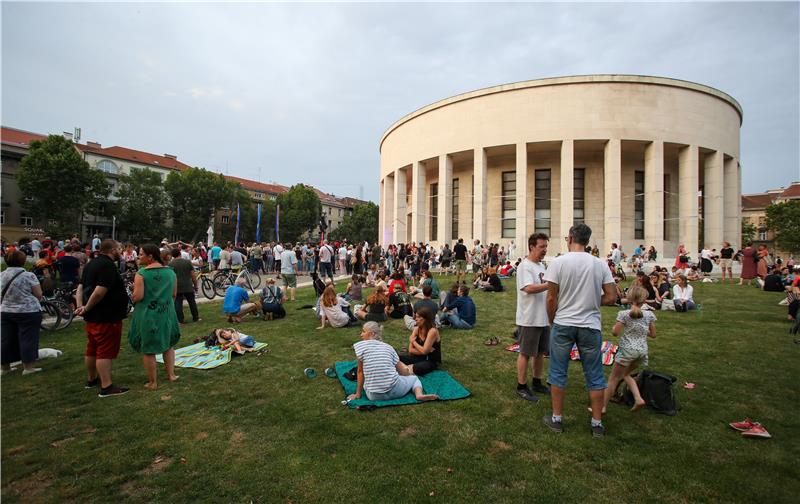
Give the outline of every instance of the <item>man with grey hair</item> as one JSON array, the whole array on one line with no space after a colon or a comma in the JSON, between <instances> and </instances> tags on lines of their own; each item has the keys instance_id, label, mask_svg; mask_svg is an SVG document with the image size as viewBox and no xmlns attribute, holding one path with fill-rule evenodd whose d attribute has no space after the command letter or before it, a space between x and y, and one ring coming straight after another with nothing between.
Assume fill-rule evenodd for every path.
<instances>
[{"instance_id":1,"label":"man with grey hair","mask_svg":"<svg viewBox=\"0 0 800 504\"><path fill-rule=\"evenodd\" d=\"M418 377L410 373L408 367L400 361L399 357L393 347L382 341L382 326L375 322L366 322L362 328L361 340L353 345L358 362L356 392L347 397L348 401L360 399L363 390L369 400L374 401L389 400L402 397L412 391L418 401L426 401L437 400L438 396L434 394L424 394L422 385Z\"/></svg>"},{"instance_id":2,"label":"man with grey hair","mask_svg":"<svg viewBox=\"0 0 800 504\"><path fill-rule=\"evenodd\" d=\"M233 285L227 288L225 295L223 306L223 310L227 317L228 323L238 323L242 321L242 317L249 313L256 313L260 307L255 303L249 302L249 296L244 286L247 282L245 277L240 276Z\"/></svg>"},{"instance_id":3,"label":"man with grey hair","mask_svg":"<svg viewBox=\"0 0 800 504\"><path fill-rule=\"evenodd\" d=\"M547 382L551 385L552 414L543 418L545 425L555 432L563 432L562 413L570 354L573 344L577 345L585 377L592 409L591 432L594 437L602 437L605 433L602 418L604 392L607 386L602 365L602 345L600 305L614 305L616 298L615 284L608 267L599 259L586 252L592 230L586 224L576 224L569 229L567 253L554 259L543 277L548 284L547 305L548 317L552 325L550 335L550 364Z\"/></svg>"}]
</instances>

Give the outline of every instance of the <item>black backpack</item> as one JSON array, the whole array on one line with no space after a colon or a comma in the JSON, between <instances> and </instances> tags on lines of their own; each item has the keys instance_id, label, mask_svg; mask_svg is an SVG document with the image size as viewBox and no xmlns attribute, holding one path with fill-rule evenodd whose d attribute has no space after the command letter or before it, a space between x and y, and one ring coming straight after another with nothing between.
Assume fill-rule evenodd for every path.
<instances>
[{"instance_id":1,"label":"black backpack","mask_svg":"<svg viewBox=\"0 0 800 504\"><path fill-rule=\"evenodd\" d=\"M647 407L658 413L664 414L670 416L676 415L680 407L673 389L673 384L677 381L676 377L667 374L645 370L634 377ZM623 390L623 399L628 405L632 406L635 402L631 392L626 386Z\"/></svg>"}]
</instances>

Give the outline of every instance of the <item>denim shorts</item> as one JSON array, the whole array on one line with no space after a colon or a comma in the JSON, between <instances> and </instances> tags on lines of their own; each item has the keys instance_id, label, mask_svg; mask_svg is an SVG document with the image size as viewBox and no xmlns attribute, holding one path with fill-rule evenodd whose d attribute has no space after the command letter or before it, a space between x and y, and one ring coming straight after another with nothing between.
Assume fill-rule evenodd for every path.
<instances>
[{"instance_id":1,"label":"denim shorts","mask_svg":"<svg viewBox=\"0 0 800 504\"><path fill-rule=\"evenodd\" d=\"M599 330L588 328L568 326L553 324L550 333L550 363L547 382L562 389L566 387L570 354L573 344L577 344L581 362L586 381L587 390L603 390L608 386L604 375L602 361L602 336Z\"/></svg>"},{"instance_id":2,"label":"denim shorts","mask_svg":"<svg viewBox=\"0 0 800 504\"><path fill-rule=\"evenodd\" d=\"M388 391L384 393L378 393L365 391L367 398L372 401L385 401L400 398L411 392L416 388L422 388L421 382L417 376L413 375L406 376L398 376L398 379L394 386Z\"/></svg>"}]
</instances>

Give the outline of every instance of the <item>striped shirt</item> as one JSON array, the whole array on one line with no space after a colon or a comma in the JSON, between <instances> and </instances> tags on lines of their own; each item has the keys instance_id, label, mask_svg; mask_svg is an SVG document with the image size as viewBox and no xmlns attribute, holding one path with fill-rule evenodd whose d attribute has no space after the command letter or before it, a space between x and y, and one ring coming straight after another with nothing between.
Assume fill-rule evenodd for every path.
<instances>
[{"instance_id":1,"label":"striped shirt","mask_svg":"<svg viewBox=\"0 0 800 504\"><path fill-rule=\"evenodd\" d=\"M391 390L397 382L399 375L396 369L399 358L393 347L381 341L371 339L357 342L353 346L357 359L363 363L364 380L364 391L370 393L385 393Z\"/></svg>"}]
</instances>

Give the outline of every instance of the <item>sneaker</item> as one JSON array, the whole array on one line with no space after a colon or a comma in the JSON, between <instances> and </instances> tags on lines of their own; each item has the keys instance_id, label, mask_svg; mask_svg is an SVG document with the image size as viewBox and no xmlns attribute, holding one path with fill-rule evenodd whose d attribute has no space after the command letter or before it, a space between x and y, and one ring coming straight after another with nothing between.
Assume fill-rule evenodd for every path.
<instances>
[{"instance_id":1,"label":"sneaker","mask_svg":"<svg viewBox=\"0 0 800 504\"><path fill-rule=\"evenodd\" d=\"M599 425L591 425L591 428L592 436L596 438L600 438L605 436L605 427L601 424Z\"/></svg>"},{"instance_id":2,"label":"sneaker","mask_svg":"<svg viewBox=\"0 0 800 504\"><path fill-rule=\"evenodd\" d=\"M121 387L116 387L112 385L104 389L103 388L97 396L101 398L114 396L126 394L129 390L129 388Z\"/></svg>"},{"instance_id":3,"label":"sneaker","mask_svg":"<svg viewBox=\"0 0 800 504\"><path fill-rule=\"evenodd\" d=\"M542 394L550 394L550 388L545 385L541 383L536 384L535 382L531 387L532 391L535 392Z\"/></svg>"},{"instance_id":4,"label":"sneaker","mask_svg":"<svg viewBox=\"0 0 800 504\"><path fill-rule=\"evenodd\" d=\"M42 371L42 368L32 368L28 369L24 369L22 372L22 375L27 375L37 373Z\"/></svg>"},{"instance_id":5,"label":"sneaker","mask_svg":"<svg viewBox=\"0 0 800 504\"><path fill-rule=\"evenodd\" d=\"M93 380L87 381L85 385L85 389L89 389L100 386L101 382L99 377L97 377Z\"/></svg>"},{"instance_id":6,"label":"sneaker","mask_svg":"<svg viewBox=\"0 0 800 504\"><path fill-rule=\"evenodd\" d=\"M749 429L743 432L742 431L742 436L747 437L770 438L772 437L765 428L760 424L757 423Z\"/></svg>"},{"instance_id":7,"label":"sneaker","mask_svg":"<svg viewBox=\"0 0 800 504\"><path fill-rule=\"evenodd\" d=\"M729 426L734 429L741 432L748 431L759 423L751 421L747 416L743 421L730 423Z\"/></svg>"},{"instance_id":8,"label":"sneaker","mask_svg":"<svg viewBox=\"0 0 800 504\"><path fill-rule=\"evenodd\" d=\"M553 431L557 433L563 433L563 427L562 422L554 422L551 415L547 415L542 418L544 424Z\"/></svg>"},{"instance_id":9,"label":"sneaker","mask_svg":"<svg viewBox=\"0 0 800 504\"><path fill-rule=\"evenodd\" d=\"M528 401L536 403L538 399L532 392L528 387L525 387L521 389L516 389L516 394L520 397Z\"/></svg>"}]
</instances>

